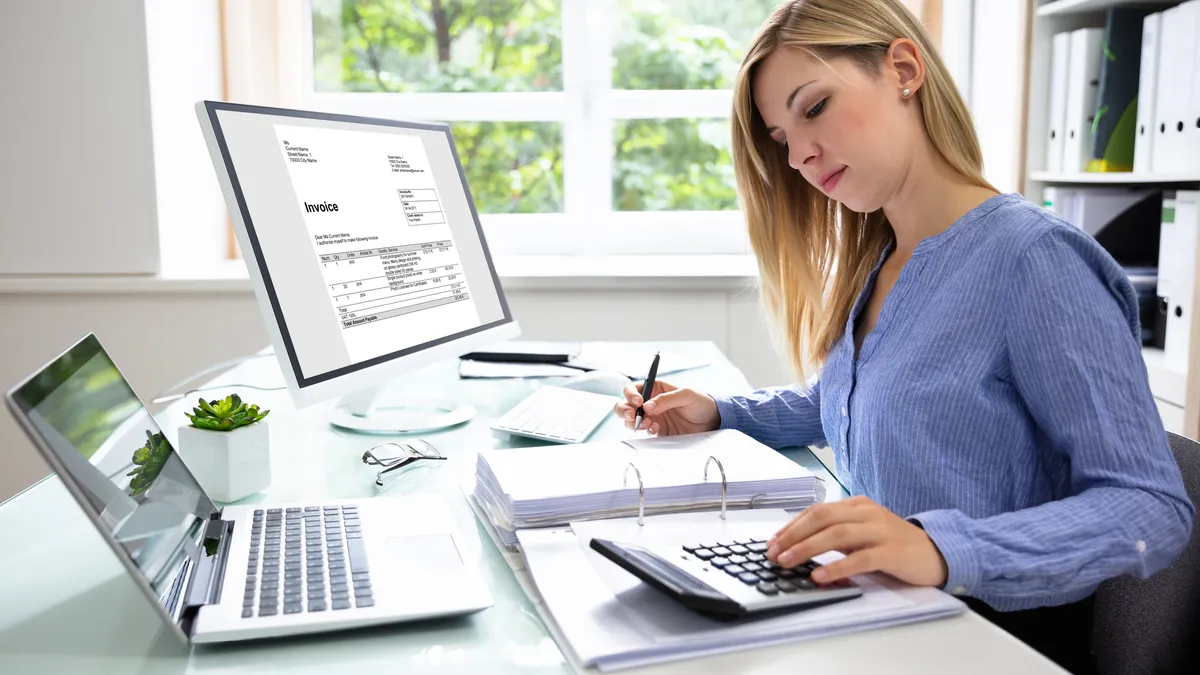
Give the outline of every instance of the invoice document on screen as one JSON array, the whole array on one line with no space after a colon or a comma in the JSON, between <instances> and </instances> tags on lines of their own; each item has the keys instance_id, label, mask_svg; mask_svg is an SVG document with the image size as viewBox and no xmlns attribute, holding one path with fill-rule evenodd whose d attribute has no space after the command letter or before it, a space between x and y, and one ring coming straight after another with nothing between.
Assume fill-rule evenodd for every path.
<instances>
[{"instance_id":1,"label":"invoice document on screen","mask_svg":"<svg viewBox=\"0 0 1200 675\"><path fill-rule=\"evenodd\" d=\"M275 130L302 213L312 251L311 263L323 277L330 320L338 323L351 362L357 362L478 327L480 319L471 291L422 140L414 136L276 124Z\"/></svg>"}]
</instances>

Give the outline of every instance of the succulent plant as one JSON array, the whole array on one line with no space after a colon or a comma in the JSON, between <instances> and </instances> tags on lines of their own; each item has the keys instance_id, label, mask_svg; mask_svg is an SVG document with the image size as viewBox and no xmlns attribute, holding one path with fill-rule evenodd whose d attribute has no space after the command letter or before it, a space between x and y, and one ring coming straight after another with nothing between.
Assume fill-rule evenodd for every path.
<instances>
[{"instance_id":1,"label":"succulent plant","mask_svg":"<svg viewBox=\"0 0 1200 675\"><path fill-rule=\"evenodd\" d=\"M162 432L154 433L146 430L147 440L145 444L134 451L132 458L136 468L126 475L133 477L129 486L130 496L136 496L142 494L152 485L171 454L172 448Z\"/></svg>"},{"instance_id":2,"label":"succulent plant","mask_svg":"<svg viewBox=\"0 0 1200 675\"><path fill-rule=\"evenodd\" d=\"M264 418L271 411L267 410L260 411L257 405L246 405L236 393L223 399L208 401L200 399L197 407L193 407L193 413L184 413L191 421L191 425L196 428L217 431L230 431L240 427L252 424Z\"/></svg>"}]
</instances>

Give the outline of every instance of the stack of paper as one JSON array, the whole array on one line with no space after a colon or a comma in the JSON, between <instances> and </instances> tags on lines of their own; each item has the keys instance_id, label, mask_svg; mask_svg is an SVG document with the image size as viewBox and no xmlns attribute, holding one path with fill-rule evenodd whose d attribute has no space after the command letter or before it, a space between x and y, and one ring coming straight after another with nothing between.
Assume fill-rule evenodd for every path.
<instances>
[{"instance_id":1,"label":"stack of paper","mask_svg":"<svg viewBox=\"0 0 1200 675\"><path fill-rule=\"evenodd\" d=\"M791 518L779 509L732 512L722 521L713 513L679 514L646 518L642 527L635 518L571 523L570 527L520 531L521 549L539 596L534 599L560 645L567 647L573 665L608 671L729 652L800 640L952 616L966 609L962 601L937 589L908 586L882 574L863 575L852 578L865 592L860 598L774 617L738 622L723 622L695 614L591 550L588 543L595 537L642 545L671 544L714 539L770 536ZM841 556L833 552L816 557L825 564Z\"/></svg>"},{"instance_id":2,"label":"stack of paper","mask_svg":"<svg viewBox=\"0 0 1200 675\"><path fill-rule=\"evenodd\" d=\"M645 515L697 511L720 511L722 500L722 467L726 483L725 498L726 509L766 508L801 509L825 500L824 484L807 470L735 429L698 434L611 442L485 450L478 453L474 498L507 548L517 549L516 530L561 525L574 521L633 516L639 513L639 472Z\"/></svg>"}]
</instances>

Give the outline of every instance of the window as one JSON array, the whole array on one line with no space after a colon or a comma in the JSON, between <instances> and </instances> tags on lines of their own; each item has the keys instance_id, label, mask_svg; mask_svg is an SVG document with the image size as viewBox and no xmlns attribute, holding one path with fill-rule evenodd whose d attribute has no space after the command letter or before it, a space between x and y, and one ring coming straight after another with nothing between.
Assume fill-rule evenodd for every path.
<instances>
[{"instance_id":1,"label":"window","mask_svg":"<svg viewBox=\"0 0 1200 675\"><path fill-rule=\"evenodd\" d=\"M311 0L311 52L305 56L305 104L315 108L387 118L440 120L451 124L472 192L493 249L503 253L743 253L749 250L737 201L730 149L731 87L747 43L779 0L319 0ZM908 0L909 7L924 15L938 0Z\"/></svg>"}]
</instances>

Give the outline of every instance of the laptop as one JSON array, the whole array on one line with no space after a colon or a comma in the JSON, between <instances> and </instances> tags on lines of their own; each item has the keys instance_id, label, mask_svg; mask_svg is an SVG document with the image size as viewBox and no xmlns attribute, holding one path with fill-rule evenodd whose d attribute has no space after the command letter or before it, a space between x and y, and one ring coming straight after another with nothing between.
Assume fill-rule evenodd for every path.
<instances>
[{"instance_id":1,"label":"laptop","mask_svg":"<svg viewBox=\"0 0 1200 675\"><path fill-rule=\"evenodd\" d=\"M466 567L457 544L452 513L436 494L359 500L323 500L216 507L145 407L94 335L90 334L6 394L12 413L174 633L190 643L215 643L320 632L477 612L493 605L482 577ZM163 447L152 462L134 462L135 453L149 443ZM132 474L153 472L131 489Z\"/></svg>"}]
</instances>

